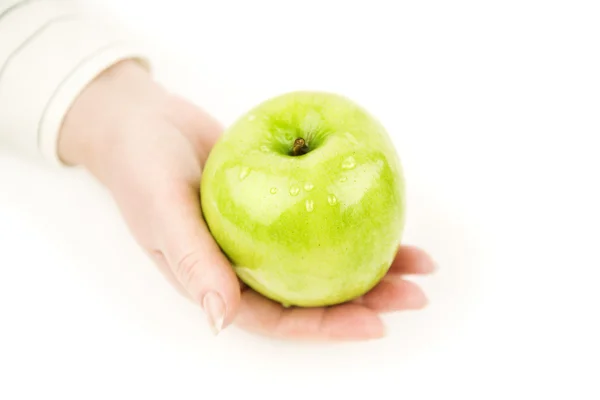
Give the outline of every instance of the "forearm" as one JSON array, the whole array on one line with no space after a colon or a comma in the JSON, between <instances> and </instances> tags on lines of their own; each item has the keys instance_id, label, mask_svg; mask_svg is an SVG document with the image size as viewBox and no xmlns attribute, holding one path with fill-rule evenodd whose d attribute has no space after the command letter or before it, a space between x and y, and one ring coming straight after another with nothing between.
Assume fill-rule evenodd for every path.
<instances>
[{"instance_id":1,"label":"forearm","mask_svg":"<svg viewBox=\"0 0 600 400\"><path fill-rule=\"evenodd\" d=\"M8 144L22 152L42 156L51 161L62 163L58 150L58 139L68 113L75 101L101 73L122 60L135 59L141 66L148 67L148 58L145 50L135 37L111 20L100 16L98 10L91 9L82 1L41 0L37 1L9 0L0 0L0 142Z\"/></svg>"}]
</instances>

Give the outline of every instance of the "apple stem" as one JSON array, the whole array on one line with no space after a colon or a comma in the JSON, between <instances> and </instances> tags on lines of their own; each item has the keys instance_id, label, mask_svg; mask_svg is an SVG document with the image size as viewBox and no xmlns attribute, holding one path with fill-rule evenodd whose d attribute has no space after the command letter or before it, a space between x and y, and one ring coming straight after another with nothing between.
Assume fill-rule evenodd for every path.
<instances>
[{"instance_id":1,"label":"apple stem","mask_svg":"<svg viewBox=\"0 0 600 400\"><path fill-rule=\"evenodd\" d=\"M308 151L308 147L305 142L306 141L302 138L297 138L294 142L292 150L292 155L295 156L303 155L307 153Z\"/></svg>"}]
</instances>

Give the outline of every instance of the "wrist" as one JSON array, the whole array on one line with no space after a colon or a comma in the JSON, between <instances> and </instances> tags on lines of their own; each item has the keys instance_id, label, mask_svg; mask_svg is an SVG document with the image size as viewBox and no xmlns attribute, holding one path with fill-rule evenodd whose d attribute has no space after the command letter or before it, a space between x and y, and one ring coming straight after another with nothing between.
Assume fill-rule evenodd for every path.
<instances>
[{"instance_id":1,"label":"wrist","mask_svg":"<svg viewBox=\"0 0 600 400\"><path fill-rule=\"evenodd\" d=\"M89 84L76 99L65 117L59 134L58 145L58 155L63 163L74 166L78 165L89 169L92 173L103 164L103 160L109 157L115 146L121 141L129 126L137 121L156 115L156 111L162 107L166 96L163 89L153 81L150 73L134 60L125 60L107 69Z\"/></svg>"}]
</instances>

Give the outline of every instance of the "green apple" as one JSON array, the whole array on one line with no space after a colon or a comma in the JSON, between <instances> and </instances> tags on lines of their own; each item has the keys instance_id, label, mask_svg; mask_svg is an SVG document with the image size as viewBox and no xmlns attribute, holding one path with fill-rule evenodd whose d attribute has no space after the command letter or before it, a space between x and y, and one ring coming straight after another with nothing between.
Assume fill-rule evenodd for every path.
<instances>
[{"instance_id":1,"label":"green apple","mask_svg":"<svg viewBox=\"0 0 600 400\"><path fill-rule=\"evenodd\" d=\"M231 262L239 278L257 292L286 306L312 307L339 304L361 296L375 286L387 272L400 245L405 216L404 180L401 165L393 144L383 126L363 108L346 97L332 93L303 91L284 94L270 99L257 106L229 127L211 151L204 169L201 184L201 201L204 217L214 238Z\"/></svg>"}]
</instances>

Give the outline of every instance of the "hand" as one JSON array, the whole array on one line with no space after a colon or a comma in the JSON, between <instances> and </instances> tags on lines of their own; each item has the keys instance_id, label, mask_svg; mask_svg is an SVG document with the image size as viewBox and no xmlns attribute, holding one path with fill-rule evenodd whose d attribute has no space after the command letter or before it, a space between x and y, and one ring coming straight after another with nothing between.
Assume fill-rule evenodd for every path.
<instances>
[{"instance_id":1,"label":"hand","mask_svg":"<svg viewBox=\"0 0 600 400\"><path fill-rule=\"evenodd\" d=\"M185 100L170 94L154 82L146 71L133 61L125 61L109 69L88 86L75 102L64 121L59 142L59 154L65 163L84 166L109 189L136 240L154 260L169 282L183 295L196 302L204 309L211 325L217 332L234 322L243 329L271 336L306 339L369 339L383 336L384 328L378 314L383 312L422 308L426 303L425 295L417 285L402 278L406 274L428 274L435 267L427 254L416 248L402 247L388 274L378 286L361 298L349 303L333 307L316 309L284 308L240 284L233 270L209 232L202 218L199 200L199 185L202 167L212 147L222 132L222 126L205 112Z\"/></svg>"}]
</instances>

